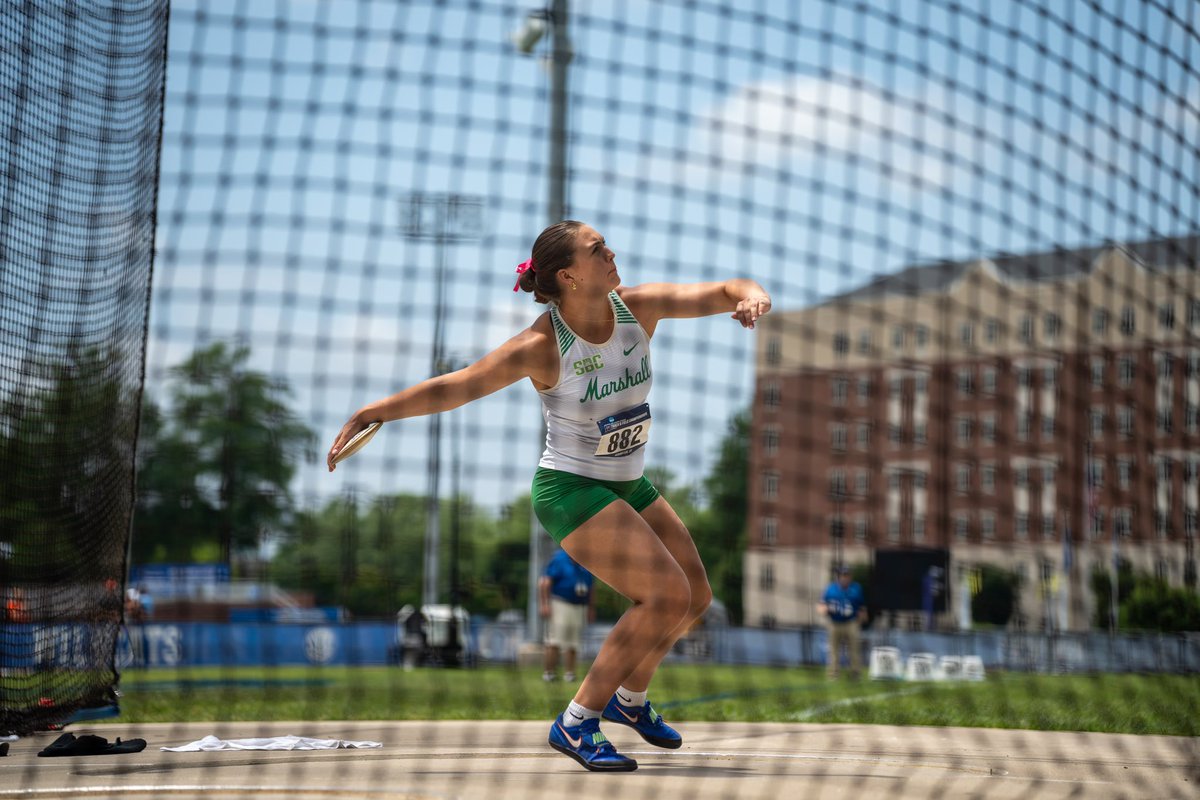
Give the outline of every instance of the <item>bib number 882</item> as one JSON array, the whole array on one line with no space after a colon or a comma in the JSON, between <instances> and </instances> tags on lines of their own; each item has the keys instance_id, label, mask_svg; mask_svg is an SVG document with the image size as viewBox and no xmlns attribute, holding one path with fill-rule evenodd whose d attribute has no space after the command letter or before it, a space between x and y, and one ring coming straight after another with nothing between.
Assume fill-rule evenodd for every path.
<instances>
[{"instance_id":1,"label":"bib number 882","mask_svg":"<svg viewBox=\"0 0 1200 800\"><path fill-rule=\"evenodd\" d=\"M639 424L632 427L620 430L609 435L608 439L607 452L610 454L616 454L620 452L631 448L635 448L643 444L641 437L643 430L643 426Z\"/></svg>"}]
</instances>

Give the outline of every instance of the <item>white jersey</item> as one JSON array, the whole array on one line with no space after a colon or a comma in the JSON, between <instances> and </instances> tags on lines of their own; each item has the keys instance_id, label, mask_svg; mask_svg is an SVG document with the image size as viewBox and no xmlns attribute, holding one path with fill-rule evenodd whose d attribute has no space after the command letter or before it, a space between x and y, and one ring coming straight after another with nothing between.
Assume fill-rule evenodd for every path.
<instances>
[{"instance_id":1,"label":"white jersey","mask_svg":"<svg viewBox=\"0 0 1200 800\"><path fill-rule=\"evenodd\" d=\"M555 385L540 393L547 430L545 450L538 466L602 480L622 481L638 479L643 475L644 452L651 421L647 398L652 380L648 335L614 290L608 294L615 318L612 335L602 344L589 343L571 330L553 305L549 311L560 355L559 379Z\"/></svg>"}]
</instances>

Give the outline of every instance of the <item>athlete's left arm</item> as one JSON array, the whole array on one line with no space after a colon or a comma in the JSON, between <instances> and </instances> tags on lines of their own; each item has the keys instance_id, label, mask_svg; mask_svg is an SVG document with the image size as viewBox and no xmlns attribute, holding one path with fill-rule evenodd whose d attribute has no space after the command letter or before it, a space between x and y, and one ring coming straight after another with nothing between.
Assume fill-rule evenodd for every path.
<instances>
[{"instance_id":1,"label":"athlete's left arm","mask_svg":"<svg viewBox=\"0 0 1200 800\"><path fill-rule=\"evenodd\" d=\"M688 284L650 283L617 290L622 299L647 332L651 333L659 320L669 318L693 318L728 312L746 328L754 328L757 320L770 311L772 304L769 294L755 281L743 277L719 282Z\"/></svg>"}]
</instances>

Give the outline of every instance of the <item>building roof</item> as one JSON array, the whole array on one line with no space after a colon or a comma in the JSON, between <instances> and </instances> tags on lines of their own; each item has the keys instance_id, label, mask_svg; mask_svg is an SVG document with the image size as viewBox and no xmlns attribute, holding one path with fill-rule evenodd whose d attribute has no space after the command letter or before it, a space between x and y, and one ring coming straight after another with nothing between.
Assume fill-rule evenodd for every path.
<instances>
[{"instance_id":1,"label":"building roof","mask_svg":"<svg viewBox=\"0 0 1200 800\"><path fill-rule=\"evenodd\" d=\"M1063 248L1032 254L998 254L987 260L1003 279L1015 281L1049 281L1089 272L1100 256L1113 249L1121 250L1140 263L1151 268L1173 268L1184 267L1195 270L1200 262L1200 233L1186 236L1151 240L1129 244L1111 242L1099 247L1067 249ZM965 261L948 261L906 267L893 274L882 276L865 285L830 298L826 303L873 299L891 295L912 296L943 291L981 260L973 259Z\"/></svg>"}]
</instances>

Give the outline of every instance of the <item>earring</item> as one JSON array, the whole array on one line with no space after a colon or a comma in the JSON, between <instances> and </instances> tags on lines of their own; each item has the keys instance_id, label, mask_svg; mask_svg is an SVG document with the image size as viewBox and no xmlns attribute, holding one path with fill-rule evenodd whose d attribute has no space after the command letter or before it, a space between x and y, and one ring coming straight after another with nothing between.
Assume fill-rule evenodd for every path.
<instances>
[{"instance_id":1,"label":"earring","mask_svg":"<svg viewBox=\"0 0 1200 800\"><path fill-rule=\"evenodd\" d=\"M578 289L577 288L577 286L575 282L573 280L571 284L571 289L574 290Z\"/></svg>"}]
</instances>

